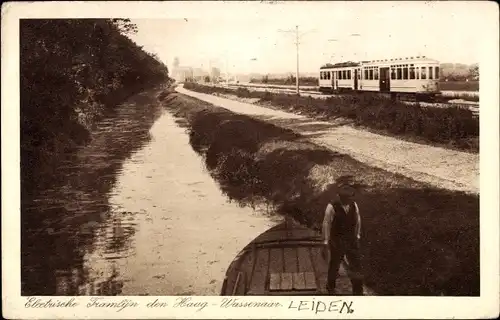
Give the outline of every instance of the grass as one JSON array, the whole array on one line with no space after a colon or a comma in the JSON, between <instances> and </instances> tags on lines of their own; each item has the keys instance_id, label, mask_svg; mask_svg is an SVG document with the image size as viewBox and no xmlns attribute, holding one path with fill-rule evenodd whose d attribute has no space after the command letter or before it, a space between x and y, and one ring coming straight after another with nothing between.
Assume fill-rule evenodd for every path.
<instances>
[{"instance_id":1,"label":"grass","mask_svg":"<svg viewBox=\"0 0 500 320\"><path fill-rule=\"evenodd\" d=\"M196 99L174 93L164 104L188 129L192 148L204 157L207 168L227 196L243 205L269 205L279 214L291 216L308 226L319 230L326 204L334 195L333 181L352 175L359 190L357 198L363 218L362 253L367 285L382 295L479 295L479 196L435 188L408 178L366 165L346 155L337 153L311 143L296 133L246 116L237 114Z\"/></svg>"},{"instance_id":2,"label":"grass","mask_svg":"<svg viewBox=\"0 0 500 320\"><path fill-rule=\"evenodd\" d=\"M289 78L277 79L270 78L272 79L267 79L267 82L264 82L263 79L252 79L251 78L250 83L275 85L295 85L295 78ZM310 86L317 86L318 84L318 78L314 77L299 77L299 85Z\"/></svg>"},{"instance_id":3,"label":"grass","mask_svg":"<svg viewBox=\"0 0 500 320\"><path fill-rule=\"evenodd\" d=\"M439 84L440 89L444 91L479 91L479 81L447 81L449 82L444 81L440 81Z\"/></svg>"},{"instance_id":4,"label":"grass","mask_svg":"<svg viewBox=\"0 0 500 320\"><path fill-rule=\"evenodd\" d=\"M477 94L473 92L444 92L442 95L443 98L446 98L446 100L457 99L461 99L466 101L479 102L480 99L478 94Z\"/></svg>"},{"instance_id":5,"label":"grass","mask_svg":"<svg viewBox=\"0 0 500 320\"><path fill-rule=\"evenodd\" d=\"M286 111L299 112L313 118L319 117L323 120L331 120L339 118L345 118L353 121L355 125L361 126L380 131L393 136L401 136L425 142L449 146L456 149L475 153L479 152L479 119L473 116L470 110L458 106L447 108L424 108L419 105L410 105L388 99L382 96L375 94L344 95L334 96L323 99L278 93L252 91L240 87L235 90L225 88L204 86L190 83L183 86L187 89L209 94L214 93L232 94L242 98L259 98L261 103L267 103Z\"/></svg>"}]
</instances>

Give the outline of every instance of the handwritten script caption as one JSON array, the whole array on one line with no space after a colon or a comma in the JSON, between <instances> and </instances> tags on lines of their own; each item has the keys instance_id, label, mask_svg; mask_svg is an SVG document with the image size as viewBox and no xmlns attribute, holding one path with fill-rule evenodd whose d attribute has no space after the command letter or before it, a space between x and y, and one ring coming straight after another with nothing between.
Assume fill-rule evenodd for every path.
<instances>
[{"instance_id":1,"label":"handwritten script caption","mask_svg":"<svg viewBox=\"0 0 500 320\"><path fill-rule=\"evenodd\" d=\"M125 298L117 301L117 298L94 297L77 298L73 297L69 298L56 298L26 297L25 308L47 309L48 308L75 308L80 307L89 308L111 308L119 312L136 308L181 308L201 311L211 308L228 309L232 308L241 309L249 308L270 309L282 308L292 310L295 312L309 312L315 314L329 312L344 314L354 314L353 301L341 300L324 300L316 298L312 298L308 300L300 299L293 299L286 303L262 300L258 301L249 301L239 298L222 298L217 302L208 302L202 298L188 297L164 298L156 298L144 303L140 303L129 298Z\"/></svg>"}]
</instances>

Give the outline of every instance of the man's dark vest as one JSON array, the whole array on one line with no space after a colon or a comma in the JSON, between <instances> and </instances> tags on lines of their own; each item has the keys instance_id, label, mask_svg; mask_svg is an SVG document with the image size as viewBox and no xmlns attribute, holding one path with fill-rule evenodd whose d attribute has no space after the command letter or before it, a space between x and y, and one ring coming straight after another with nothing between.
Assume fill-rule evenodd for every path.
<instances>
[{"instance_id":1,"label":"man's dark vest","mask_svg":"<svg viewBox=\"0 0 500 320\"><path fill-rule=\"evenodd\" d=\"M342 238L347 240L351 240L355 239L355 231L357 220L356 210L354 201L349 204L349 208L348 212L345 211L341 203L336 201L332 203L332 205L335 211L333 222L331 226L331 230L330 234L332 239Z\"/></svg>"}]
</instances>

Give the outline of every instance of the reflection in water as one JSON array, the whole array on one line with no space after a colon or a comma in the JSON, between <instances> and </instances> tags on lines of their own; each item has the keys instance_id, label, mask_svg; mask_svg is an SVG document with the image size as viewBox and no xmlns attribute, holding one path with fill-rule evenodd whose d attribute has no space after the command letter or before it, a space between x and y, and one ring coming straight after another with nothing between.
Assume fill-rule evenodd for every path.
<instances>
[{"instance_id":1,"label":"reflection in water","mask_svg":"<svg viewBox=\"0 0 500 320\"><path fill-rule=\"evenodd\" d=\"M203 167L203 162L190 147L187 135L167 112L163 114L156 101L156 94L149 93L137 96L117 110L110 118L100 123L96 129L91 143L58 168L58 174L45 181L40 193L31 196L23 194L22 203L23 236L22 241L23 295L157 295L218 294L228 265L242 248L256 236L278 222L260 213L228 202Z\"/></svg>"},{"instance_id":2,"label":"reflection in water","mask_svg":"<svg viewBox=\"0 0 500 320\"><path fill-rule=\"evenodd\" d=\"M22 191L21 211L22 223L22 295L65 295L88 294L119 294L122 285L116 281L118 268L111 267L107 274L103 273L97 277L83 268L84 256L105 243L109 251L124 250L128 239L133 233L133 224L126 225L121 219L109 219L112 214L108 200L108 194L116 180L116 173L121 170L121 164L134 151L150 140L149 129L160 114L161 109L157 104L154 93L149 92L135 96L126 103L118 107L115 113L97 124L92 136L92 141L72 156L61 162L54 174L48 174L38 182L38 194L28 194ZM112 240L94 244L95 236L107 232L107 238ZM108 226L114 222L116 230ZM89 284L82 288L84 283ZM93 283L98 278L99 282Z\"/></svg>"}]
</instances>

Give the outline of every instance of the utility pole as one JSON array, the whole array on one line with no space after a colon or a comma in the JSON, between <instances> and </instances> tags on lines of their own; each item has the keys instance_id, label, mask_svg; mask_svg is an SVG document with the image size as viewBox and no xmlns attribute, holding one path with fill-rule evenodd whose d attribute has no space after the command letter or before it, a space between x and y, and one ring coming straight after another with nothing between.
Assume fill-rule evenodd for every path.
<instances>
[{"instance_id":1,"label":"utility pole","mask_svg":"<svg viewBox=\"0 0 500 320\"><path fill-rule=\"evenodd\" d=\"M228 59L226 54L225 58L226 72L226 84L228 87L229 83L229 78L228 63Z\"/></svg>"},{"instance_id":2,"label":"utility pole","mask_svg":"<svg viewBox=\"0 0 500 320\"><path fill-rule=\"evenodd\" d=\"M314 30L309 31L302 34L299 34L299 27L297 24L295 30L278 30L279 32L290 33L295 33L296 54L296 94L298 95L300 94L299 85L299 47L300 41L299 43L299 38L305 34Z\"/></svg>"},{"instance_id":3,"label":"utility pole","mask_svg":"<svg viewBox=\"0 0 500 320\"><path fill-rule=\"evenodd\" d=\"M298 96L299 94L299 37L298 26L296 26L296 90Z\"/></svg>"}]
</instances>

